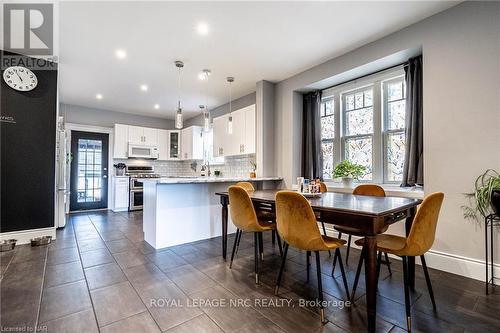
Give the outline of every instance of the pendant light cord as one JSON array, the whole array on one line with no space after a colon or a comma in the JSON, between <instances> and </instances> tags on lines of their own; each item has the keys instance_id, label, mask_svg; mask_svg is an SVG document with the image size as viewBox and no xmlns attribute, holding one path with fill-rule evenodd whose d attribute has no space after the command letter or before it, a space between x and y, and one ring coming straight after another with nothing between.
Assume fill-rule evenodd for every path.
<instances>
[{"instance_id":1,"label":"pendant light cord","mask_svg":"<svg viewBox=\"0 0 500 333\"><path fill-rule=\"evenodd\" d=\"M180 109L181 103L181 67L178 67L178 109Z\"/></svg>"}]
</instances>

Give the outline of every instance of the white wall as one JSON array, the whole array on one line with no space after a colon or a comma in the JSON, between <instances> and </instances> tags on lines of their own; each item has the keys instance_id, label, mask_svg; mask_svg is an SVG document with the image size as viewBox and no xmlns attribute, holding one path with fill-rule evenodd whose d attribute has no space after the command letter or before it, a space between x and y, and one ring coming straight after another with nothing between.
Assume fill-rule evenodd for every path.
<instances>
[{"instance_id":1,"label":"white wall","mask_svg":"<svg viewBox=\"0 0 500 333\"><path fill-rule=\"evenodd\" d=\"M422 48L424 65L424 156L425 194L440 191L445 192L445 201L442 209L432 256L429 261L432 266L475 278L483 278L484 269L480 262L484 259L484 229L463 219L461 207L466 202L462 193L471 191L475 178L487 168L500 168L500 2L466 2L353 51L329 61L281 82L276 85L275 108L275 149L277 153L276 168L277 174L284 177L287 186L291 186L293 179L300 173L301 145L300 141L302 101L297 92L313 86L318 87L319 82L405 50ZM496 263L500 262L500 248L496 247Z\"/></svg>"}]
</instances>

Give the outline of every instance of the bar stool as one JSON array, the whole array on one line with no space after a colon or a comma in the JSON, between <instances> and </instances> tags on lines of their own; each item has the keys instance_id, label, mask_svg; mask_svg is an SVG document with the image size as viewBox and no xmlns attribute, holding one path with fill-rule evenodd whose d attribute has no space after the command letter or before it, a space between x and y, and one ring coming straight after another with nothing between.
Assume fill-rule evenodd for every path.
<instances>
[{"instance_id":1,"label":"bar stool","mask_svg":"<svg viewBox=\"0 0 500 333\"><path fill-rule=\"evenodd\" d=\"M270 221L275 224L276 222L276 218L275 214L271 205L259 204L256 211L257 217L260 221ZM253 184L249 182L239 182L234 185L244 188L247 192L251 192L255 191ZM259 242L261 257L263 260L263 240L264 239L260 238ZM276 230L272 230L272 245L275 246L276 234ZM240 232L236 248L236 254L238 251L241 239L241 234ZM279 247L280 255L282 255L282 248L279 240Z\"/></svg>"},{"instance_id":2,"label":"bar stool","mask_svg":"<svg viewBox=\"0 0 500 333\"><path fill-rule=\"evenodd\" d=\"M349 299L349 292L344 269L339 249L346 241L335 238L321 235L314 212L306 198L299 193L291 191L281 191L276 194L276 203L277 225L278 234L283 238L284 250L280 270L275 289L275 293L277 296L280 285L286 260L288 249L290 245L298 249L310 252L315 252L318 283L321 322L325 321L324 315L322 285L321 274L321 264L319 251L335 250L338 259L343 281L347 296Z\"/></svg>"},{"instance_id":3,"label":"bar stool","mask_svg":"<svg viewBox=\"0 0 500 333\"><path fill-rule=\"evenodd\" d=\"M409 294L408 269L407 257L420 257L424 273L429 294L434 311L436 311L436 305L429 275L424 255L432 247L435 237L435 233L440 210L444 197L444 193L438 192L426 197L420 206L416 214L408 237L386 234L381 234L377 235L377 246L379 251L388 253L402 257L405 300L405 305L408 331L411 331L411 314ZM364 256L361 255L353 287L351 299L354 299L356 289ZM364 238L356 241L356 244L362 246L365 242Z\"/></svg>"},{"instance_id":4,"label":"bar stool","mask_svg":"<svg viewBox=\"0 0 500 333\"><path fill-rule=\"evenodd\" d=\"M233 222L237 228L236 235L233 246L230 264L231 269L237 244L242 232L254 232L255 265L255 283L259 284L259 262L262 256L259 245L262 239L262 232L271 231L276 229L276 225L267 221L258 220L253 204L247 192L242 187L234 186L230 186L228 192L229 192L230 208L230 215ZM278 241L280 244L280 240L278 237Z\"/></svg>"},{"instance_id":5,"label":"bar stool","mask_svg":"<svg viewBox=\"0 0 500 333\"><path fill-rule=\"evenodd\" d=\"M381 186L374 184L363 184L357 186L353 191L353 195L361 195L370 196L385 197L386 195L385 191ZM334 229L339 232L338 238L342 238L342 233L348 234L347 251L345 260L347 266L349 256L352 238L352 235L361 235L357 229L350 228L347 226L334 226ZM388 253L384 253L385 259L382 263L386 264L388 268L390 276L392 274L389 258L387 254ZM335 259L334 259L332 271L332 276L333 276L336 265ZM382 231L384 232L389 228L387 227Z\"/></svg>"}]
</instances>

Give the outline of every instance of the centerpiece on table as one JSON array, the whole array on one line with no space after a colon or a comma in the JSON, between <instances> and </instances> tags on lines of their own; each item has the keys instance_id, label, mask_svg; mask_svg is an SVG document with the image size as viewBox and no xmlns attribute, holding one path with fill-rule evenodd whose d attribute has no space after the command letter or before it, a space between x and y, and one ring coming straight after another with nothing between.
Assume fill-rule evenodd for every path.
<instances>
[{"instance_id":1,"label":"centerpiece on table","mask_svg":"<svg viewBox=\"0 0 500 333\"><path fill-rule=\"evenodd\" d=\"M359 164L353 163L347 160L344 160L337 165L334 169L333 174L333 178L341 178L343 183L344 187L348 188L352 188L353 182L354 179L358 179L363 176L366 170L365 166Z\"/></svg>"},{"instance_id":2,"label":"centerpiece on table","mask_svg":"<svg viewBox=\"0 0 500 333\"><path fill-rule=\"evenodd\" d=\"M256 178L256 173L257 165L255 161L251 160L250 163L250 164L252 168L252 172L250 172L250 178Z\"/></svg>"}]
</instances>

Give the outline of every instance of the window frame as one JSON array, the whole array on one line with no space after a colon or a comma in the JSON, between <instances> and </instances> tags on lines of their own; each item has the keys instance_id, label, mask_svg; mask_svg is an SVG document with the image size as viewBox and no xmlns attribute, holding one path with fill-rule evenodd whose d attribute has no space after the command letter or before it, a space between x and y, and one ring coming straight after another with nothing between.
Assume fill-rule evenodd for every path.
<instances>
[{"instance_id":1,"label":"window frame","mask_svg":"<svg viewBox=\"0 0 500 333\"><path fill-rule=\"evenodd\" d=\"M360 183L395 184L400 183L397 181L388 181L387 172L387 135L392 132L398 132L402 130L396 130L386 131L387 127L386 122L388 118L388 100L385 96L387 89L383 89L385 82L390 82L404 78L404 70L402 65L381 72L344 83L322 91L322 102L330 100L334 100L333 109L333 113L335 125L334 140L334 166L346 158L346 139L353 138L368 137L372 138L372 180L359 180ZM372 100L373 116L373 133L345 136L346 129L345 102L344 96L355 92L362 91L371 86L373 90ZM325 182L338 182L341 181L330 178L325 178ZM325 141L322 137L321 142Z\"/></svg>"}]
</instances>

